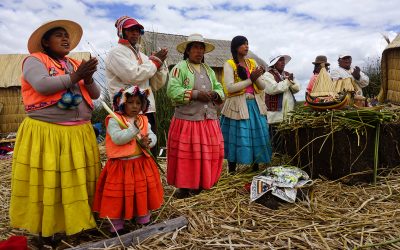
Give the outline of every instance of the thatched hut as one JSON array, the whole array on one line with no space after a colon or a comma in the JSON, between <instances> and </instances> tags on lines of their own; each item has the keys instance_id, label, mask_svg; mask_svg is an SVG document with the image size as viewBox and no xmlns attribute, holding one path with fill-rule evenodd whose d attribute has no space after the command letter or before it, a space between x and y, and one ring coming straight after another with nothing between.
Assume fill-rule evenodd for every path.
<instances>
[{"instance_id":1,"label":"thatched hut","mask_svg":"<svg viewBox=\"0 0 400 250\"><path fill-rule=\"evenodd\" d=\"M20 79L21 77L22 63L27 54L4 54L0 56L0 66L1 70L0 79L0 133L8 133L17 131L20 124L26 115L22 101L21 92L21 83ZM70 57L80 60L85 59L89 59L91 53L87 52L81 52L77 53L71 53Z\"/></svg>"},{"instance_id":2,"label":"thatched hut","mask_svg":"<svg viewBox=\"0 0 400 250\"><path fill-rule=\"evenodd\" d=\"M400 33L384 50L382 54L381 63L381 90L379 94L378 98L380 102L385 102L385 101L393 103L400 104L400 42Z\"/></svg>"},{"instance_id":3,"label":"thatched hut","mask_svg":"<svg viewBox=\"0 0 400 250\"><path fill-rule=\"evenodd\" d=\"M142 38L142 47L145 54L150 54L151 51L155 51L159 48L167 47L169 51L168 56L166 62L170 69L180 61L183 59L183 55L176 50L176 46L180 43L187 40L187 36L171 34L160 33L154 32L146 32ZM231 41L226 40L208 39L204 39L208 42L212 43L216 47L213 51L205 55L205 61L215 72L218 80L221 81L223 70L223 65L225 61L231 58L230 45ZM250 51L248 56L255 59L259 65L267 66L267 64L260 58L252 52Z\"/></svg>"}]
</instances>

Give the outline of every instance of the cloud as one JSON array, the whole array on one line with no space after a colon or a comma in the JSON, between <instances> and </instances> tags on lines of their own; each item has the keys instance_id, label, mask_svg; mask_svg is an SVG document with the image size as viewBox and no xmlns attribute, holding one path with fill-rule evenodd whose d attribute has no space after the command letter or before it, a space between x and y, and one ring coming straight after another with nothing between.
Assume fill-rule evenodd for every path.
<instances>
[{"instance_id":1,"label":"cloud","mask_svg":"<svg viewBox=\"0 0 400 250\"><path fill-rule=\"evenodd\" d=\"M137 18L147 30L165 33L188 35L192 33L200 33L209 38L230 40L237 35L244 35L249 39L250 49L266 61L272 56L282 53L292 55L292 60L285 68L294 74L302 84L303 91L311 75L313 67L311 63L317 54L325 54L333 67L337 65L337 56L344 51L349 52L353 55L353 64L361 66L370 58L378 58L386 45L381 33L388 35L392 40L400 29L400 22L398 18L397 1L392 0L386 1L369 0L361 1L344 0L330 1L309 0L305 1L297 0L242 1L236 0L229 1L223 0L206 1L188 0L184 1L178 0L161 1L155 0L71 0L67 1L45 0L21 0L17 1L3 0L0 4L0 53L27 53L26 43L31 33L43 22L54 19L71 19L81 24L84 30L84 36L77 50L91 50L102 56L116 43L117 39L114 23L116 18L122 15L130 15Z\"/></svg>"}]
</instances>

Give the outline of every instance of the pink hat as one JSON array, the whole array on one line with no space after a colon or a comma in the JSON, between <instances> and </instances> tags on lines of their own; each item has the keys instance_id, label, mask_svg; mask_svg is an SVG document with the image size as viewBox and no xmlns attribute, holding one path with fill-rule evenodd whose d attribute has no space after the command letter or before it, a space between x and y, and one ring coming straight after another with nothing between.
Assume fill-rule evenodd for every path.
<instances>
[{"instance_id":1,"label":"pink hat","mask_svg":"<svg viewBox=\"0 0 400 250\"><path fill-rule=\"evenodd\" d=\"M144 29L144 27L134 19L132 18L130 18L125 21L123 23L122 27L125 28L129 28L133 26L138 26L140 29Z\"/></svg>"},{"instance_id":2,"label":"pink hat","mask_svg":"<svg viewBox=\"0 0 400 250\"><path fill-rule=\"evenodd\" d=\"M133 18L132 18L128 16L123 16L119 18L118 18L116 22L115 21L115 26L117 29L117 35L121 38L123 38L123 34L122 30L130 27L137 26L140 30L141 35L143 35L144 31L144 27Z\"/></svg>"}]
</instances>

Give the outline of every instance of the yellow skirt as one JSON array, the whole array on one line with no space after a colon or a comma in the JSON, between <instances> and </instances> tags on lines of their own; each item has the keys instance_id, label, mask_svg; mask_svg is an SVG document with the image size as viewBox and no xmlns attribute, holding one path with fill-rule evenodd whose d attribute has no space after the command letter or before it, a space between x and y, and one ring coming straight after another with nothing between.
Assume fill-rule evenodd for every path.
<instances>
[{"instance_id":1,"label":"yellow skirt","mask_svg":"<svg viewBox=\"0 0 400 250\"><path fill-rule=\"evenodd\" d=\"M17 135L12 166L12 190L10 208L10 222L12 227L22 228L34 233L42 233L42 236L47 237L59 232L65 232L68 236L97 226L91 211L92 200L95 192L96 181L101 169L100 156L94 132L91 123L73 126L64 126L26 118L20 126Z\"/></svg>"}]
</instances>

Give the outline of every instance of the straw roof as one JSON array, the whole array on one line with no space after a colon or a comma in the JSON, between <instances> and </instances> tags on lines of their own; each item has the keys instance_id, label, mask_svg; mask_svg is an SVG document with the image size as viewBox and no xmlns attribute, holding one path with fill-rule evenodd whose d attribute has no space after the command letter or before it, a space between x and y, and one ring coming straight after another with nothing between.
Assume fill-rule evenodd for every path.
<instances>
[{"instance_id":1,"label":"straw roof","mask_svg":"<svg viewBox=\"0 0 400 250\"><path fill-rule=\"evenodd\" d=\"M399 48L400 46L400 34L398 34L393 41L390 42L390 44L388 44L384 51L395 48Z\"/></svg>"},{"instance_id":2,"label":"straw roof","mask_svg":"<svg viewBox=\"0 0 400 250\"><path fill-rule=\"evenodd\" d=\"M176 64L183 59L183 55L179 53L176 49L176 47L178 44L187 40L187 36L171 34L160 33L154 32L146 32L143 36L142 45L143 49L146 54L150 54L148 52L154 51L159 48L166 47L169 51L167 60L167 64L170 66ZM211 52L205 55L205 61L209 66L214 67L222 67L226 60L232 58L230 50L230 45L231 41L226 40L208 39L204 39L208 42L214 45L215 49ZM248 56L255 59L259 65L267 66L267 63L252 52L250 50Z\"/></svg>"},{"instance_id":3,"label":"straw roof","mask_svg":"<svg viewBox=\"0 0 400 250\"><path fill-rule=\"evenodd\" d=\"M400 76L398 73L400 69L400 33L385 49L382 53L381 64L381 88L380 92L378 96L379 101L382 102L387 101L395 103L400 103Z\"/></svg>"},{"instance_id":4,"label":"straw roof","mask_svg":"<svg viewBox=\"0 0 400 250\"><path fill-rule=\"evenodd\" d=\"M0 68L2 69L2 73L0 75L0 88L6 88L14 86L21 86L20 77L21 77L22 65L23 60L29 55L27 54L0 54ZM69 56L77 60L88 59L90 58L90 52L76 52L69 55Z\"/></svg>"}]
</instances>

